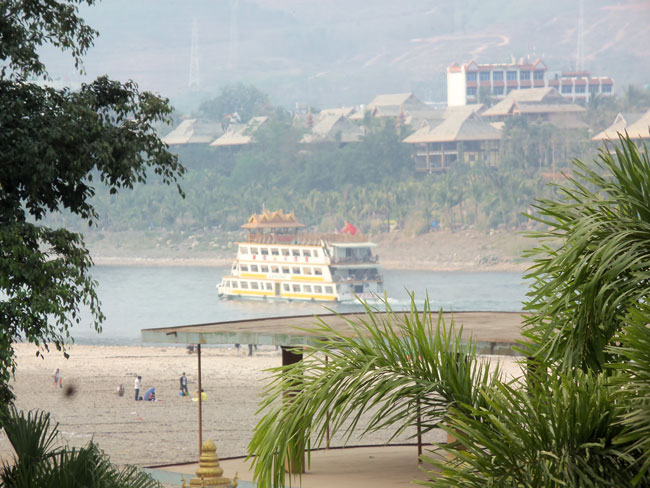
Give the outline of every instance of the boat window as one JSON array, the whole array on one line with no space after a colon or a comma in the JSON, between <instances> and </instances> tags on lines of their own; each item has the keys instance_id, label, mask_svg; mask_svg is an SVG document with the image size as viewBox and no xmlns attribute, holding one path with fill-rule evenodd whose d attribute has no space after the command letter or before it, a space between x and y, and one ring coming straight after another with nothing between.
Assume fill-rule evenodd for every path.
<instances>
[{"instance_id":1,"label":"boat window","mask_svg":"<svg viewBox=\"0 0 650 488\"><path fill-rule=\"evenodd\" d=\"M300 267L293 267L292 270L293 274L301 274L301 272Z\"/></svg>"},{"instance_id":2,"label":"boat window","mask_svg":"<svg viewBox=\"0 0 650 488\"><path fill-rule=\"evenodd\" d=\"M238 282L236 281L232 281L232 288L238 288Z\"/></svg>"},{"instance_id":3,"label":"boat window","mask_svg":"<svg viewBox=\"0 0 650 488\"><path fill-rule=\"evenodd\" d=\"M248 282L243 281L240 283L240 287L243 289L248 289Z\"/></svg>"},{"instance_id":4,"label":"boat window","mask_svg":"<svg viewBox=\"0 0 650 488\"><path fill-rule=\"evenodd\" d=\"M303 273L306 275L311 275L312 273L312 268L310 267L304 267L303 269Z\"/></svg>"},{"instance_id":5,"label":"boat window","mask_svg":"<svg viewBox=\"0 0 650 488\"><path fill-rule=\"evenodd\" d=\"M250 253L254 255L258 254L258 249L255 247L251 247L250 252Z\"/></svg>"},{"instance_id":6,"label":"boat window","mask_svg":"<svg viewBox=\"0 0 650 488\"><path fill-rule=\"evenodd\" d=\"M289 256L290 254L289 249L283 248L281 250L282 256Z\"/></svg>"},{"instance_id":7,"label":"boat window","mask_svg":"<svg viewBox=\"0 0 650 488\"><path fill-rule=\"evenodd\" d=\"M332 286L326 286L325 288L325 292L330 294L333 293L333 289Z\"/></svg>"},{"instance_id":8,"label":"boat window","mask_svg":"<svg viewBox=\"0 0 650 488\"><path fill-rule=\"evenodd\" d=\"M259 289L259 287L258 282L251 282L251 289L255 290Z\"/></svg>"},{"instance_id":9,"label":"boat window","mask_svg":"<svg viewBox=\"0 0 650 488\"><path fill-rule=\"evenodd\" d=\"M292 257L293 255L295 257L300 256L300 250L298 249L292 249Z\"/></svg>"},{"instance_id":10,"label":"boat window","mask_svg":"<svg viewBox=\"0 0 650 488\"><path fill-rule=\"evenodd\" d=\"M282 273L285 274L290 274L290 270L289 267L282 267Z\"/></svg>"},{"instance_id":11,"label":"boat window","mask_svg":"<svg viewBox=\"0 0 650 488\"><path fill-rule=\"evenodd\" d=\"M237 263L233 263L232 268L232 269L234 272L237 268Z\"/></svg>"},{"instance_id":12,"label":"boat window","mask_svg":"<svg viewBox=\"0 0 650 488\"><path fill-rule=\"evenodd\" d=\"M315 287L314 285L314 292L317 293L322 293L322 287L320 285L316 285Z\"/></svg>"},{"instance_id":13,"label":"boat window","mask_svg":"<svg viewBox=\"0 0 650 488\"><path fill-rule=\"evenodd\" d=\"M241 271L248 271L248 265L244 264L241 264Z\"/></svg>"},{"instance_id":14,"label":"boat window","mask_svg":"<svg viewBox=\"0 0 650 488\"><path fill-rule=\"evenodd\" d=\"M312 256L311 255L311 251L307 249L303 250L303 256L308 257Z\"/></svg>"},{"instance_id":15,"label":"boat window","mask_svg":"<svg viewBox=\"0 0 650 488\"><path fill-rule=\"evenodd\" d=\"M274 273L279 273L279 267L277 266L272 266L271 268L271 272Z\"/></svg>"},{"instance_id":16,"label":"boat window","mask_svg":"<svg viewBox=\"0 0 650 488\"><path fill-rule=\"evenodd\" d=\"M250 267L250 270L253 272L258 272L258 266L254 264L253 263Z\"/></svg>"},{"instance_id":17,"label":"boat window","mask_svg":"<svg viewBox=\"0 0 650 488\"><path fill-rule=\"evenodd\" d=\"M290 291L290 287L289 284L285 284L283 285L284 291Z\"/></svg>"},{"instance_id":18,"label":"boat window","mask_svg":"<svg viewBox=\"0 0 650 488\"><path fill-rule=\"evenodd\" d=\"M318 250L313 250L313 257L318 257L319 255Z\"/></svg>"},{"instance_id":19,"label":"boat window","mask_svg":"<svg viewBox=\"0 0 650 488\"><path fill-rule=\"evenodd\" d=\"M268 249L269 248L262 248L260 249L261 255L267 255L269 254Z\"/></svg>"},{"instance_id":20,"label":"boat window","mask_svg":"<svg viewBox=\"0 0 650 488\"><path fill-rule=\"evenodd\" d=\"M293 291L296 292L300 292L300 285L296 284L294 284L293 286L292 284Z\"/></svg>"},{"instance_id":21,"label":"boat window","mask_svg":"<svg viewBox=\"0 0 650 488\"><path fill-rule=\"evenodd\" d=\"M318 276L322 276L322 269L320 268L315 267L314 270L314 274Z\"/></svg>"},{"instance_id":22,"label":"boat window","mask_svg":"<svg viewBox=\"0 0 650 488\"><path fill-rule=\"evenodd\" d=\"M311 291L311 286L309 285L303 285L304 291L310 293L311 293L312 289Z\"/></svg>"},{"instance_id":23,"label":"boat window","mask_svg":"<svg viewBox=\"0 0 650 488\"><path fill-rule=\"evenodd\" d=\"M279 254L279 249L277 248L272 248L271 251L271 255L276 256L280 255Z\"/></svg>"},{"instance_id":24,"label":"boat window","mask_svg":"<svg viewBox=\"0 0 650 488\"><path fill-rule=\"evenodd\" d=\"M261 267L261 271L265 273L268 273L269 269L267 265L262 265Z\"/></svg>"},{"instance_id":25,"label":"boat window","mask_svg":"<svg viewBox=\"0 0 650 488\"><path fill-rule=\"evenodd\" d=\"M240 247L240 253L243 254L248 254L248 248L246 247Z\"/></svg>"},{"instance_id":26,"label":"boat window","mask_svg":"<svg viewBox=\"0 0 650 488\"><path fill-rule=\"evenodd\" d=\"M272 283L268 282L265 283L266 290L272 291L273 288Z\"/></svg>"}]
</instances>

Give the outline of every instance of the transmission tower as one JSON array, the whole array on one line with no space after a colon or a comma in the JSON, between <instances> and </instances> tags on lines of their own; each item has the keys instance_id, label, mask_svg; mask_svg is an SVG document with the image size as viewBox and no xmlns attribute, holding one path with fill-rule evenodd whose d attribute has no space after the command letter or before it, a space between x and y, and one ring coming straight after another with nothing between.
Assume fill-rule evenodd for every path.
<instances>
[{"instance_id":1,"label":"transmission tower","mask_svg":"<svg viewBox=\"0 0 650 488\"><path fill-rule=\"evenodd\" d=\"M237 11L239 3L239 0L230 0L230 35L229 44L228 63L228 67L231 68L237 63L238 53L238 30Z\"/></svg>"},{"instance_id":2,"label":"transmission tower","mask_svg":"<svg viewBox=\"0 0 650 488\"><path fill-rule=\"evenodd\" d=\"M198 90L200 86L199 56L199 40L198 23L196 18L193 18L192 29L191 46L188 87L192 90Z\"/></svg>"},{"instance_id":3,"label":"transmission tower","mask_svg":"<svg viewBox=\"0 0 650 488\"><path fill-rule=\"evenodd\" d=\"M578 18L577 41L576 64L576 71L584 71L584 0L579 0L579 14Z\"/></svg>"}]
</instances>

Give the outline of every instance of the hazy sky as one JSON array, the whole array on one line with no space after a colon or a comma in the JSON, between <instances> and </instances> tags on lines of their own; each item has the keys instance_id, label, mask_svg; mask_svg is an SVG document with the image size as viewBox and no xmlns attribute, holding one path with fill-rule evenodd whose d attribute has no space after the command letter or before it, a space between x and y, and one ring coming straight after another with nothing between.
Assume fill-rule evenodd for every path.
<instances>
[{"instance_id":1,"label":"hazy sky","mask_svg":"<svg viewBox=\"0 0 650 488\"><path fill-rule=\"evenodd\" d=\"M237 80L252 83L271 94L273 102L287 106L300 102L321 106L366 103L378 93L413 91L424 100L445 100L445 69L452 61L506 62L527 54L544 59L552 72L575 67L579 20L579 0L514 1L496 0L459 0L453 1L395 0L196 0L186 1L136 0L106 0L93 7L81 9L83 17L101 34L84 62L89 78L106 73L119 80L133 79L143 87L180 100L187 99L193 19L197 24L200 91L188 98L198 99L216 95L220 86ZM584 0L583 37L585 66L596 74L615 76L617 86L650 82L650 52L646 47L650 38L650 1ZM68 58L49 49L44 51L52 76L71 83L83 81Z\"/></svg>"}]
</instances>

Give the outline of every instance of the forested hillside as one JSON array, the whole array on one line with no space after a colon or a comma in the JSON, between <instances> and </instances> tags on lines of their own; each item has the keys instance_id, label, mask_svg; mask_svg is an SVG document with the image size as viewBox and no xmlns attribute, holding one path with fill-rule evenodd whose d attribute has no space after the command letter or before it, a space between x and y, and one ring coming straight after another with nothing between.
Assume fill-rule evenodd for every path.
<instances>
[{"instance_id":1,"label":"forested hillside","mask_svg":"<svg viewBox=\"0 0 650 488\"><path fill-rule=\"evenodd\" d=\"M434 221L440 229L451 231L471 227L479 231L495 229L517 230L531 225L525 214L533 212L535 199L551 196L554 189L547 184L552 178L558 178L570 159L592 160L598 146L589 140L599 124L609 125L617 111L647 109L650 104L649 93L631 89L625 97L595 101L587 107L587 119L597 125L591 130L562 131L548 124L527 124L517 118L507 122L503 132L499 161L496 166L457 164L444 173L425 174L415 173L411 146L400 142L413 128L397 128L392 120L372 120L362 141L355 144L326 143L305 145L299 142L303 132L292 125L291 115L279 109L270 112L271 121L256 133L257 143L237 151L200 144L176 146L180 159L188 170L181 184L187 198L180 200L174 190L154 180L125 194L113 195L100 187L94 199L101 218L94 232L136 230L157 233L216 233L236 230L252 214L265 208L292 211L303 221L324 231L340 228L346 220L371 233L400 229L408 235L417 235L430 230ZM52 216L53 221L75 227L70 216ZM550 147L556 148L552 159Z\"/></svg>"}]
</instances>

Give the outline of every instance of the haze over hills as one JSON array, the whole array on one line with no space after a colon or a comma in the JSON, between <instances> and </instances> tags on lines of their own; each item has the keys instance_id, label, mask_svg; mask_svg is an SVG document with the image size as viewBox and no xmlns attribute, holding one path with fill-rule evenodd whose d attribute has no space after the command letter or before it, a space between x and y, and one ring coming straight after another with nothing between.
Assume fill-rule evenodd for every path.
<instances>
[{"instance_id":1,"label":"haze over hills","mask_svg":"<svg viewBox=\"0 0 650 488\"><path fill-rule=\"evenodd\" d=\"M361 0L236 0L224 1L194 0L190 2L141 0L134 2L111 0L80 10L88 23L101 33L85 62L88 78L106 73L119 80L133 79L143 87L168 95L181 110L190 110L202 99L215 96L221 86L237 81L251 83L270 94L273 103L291 108L299 102L319 107L367 103L378 93L414 91L422 100L446 101L445 68L453 62L506 62L526 55L543 58L551 71L575 69L579 0L518 1L490 0L423 1ZM650 82L650 1L585 0L584 7L584 66L595 75L613 76L618 91L631 84L644 85ZM73 84L87 79L75 73L69 58L48 48L44 52L52 77ZM199 39L200 90L190 93L188 86L193 18L197 19Z\"/></svg>"}]
</instances>

